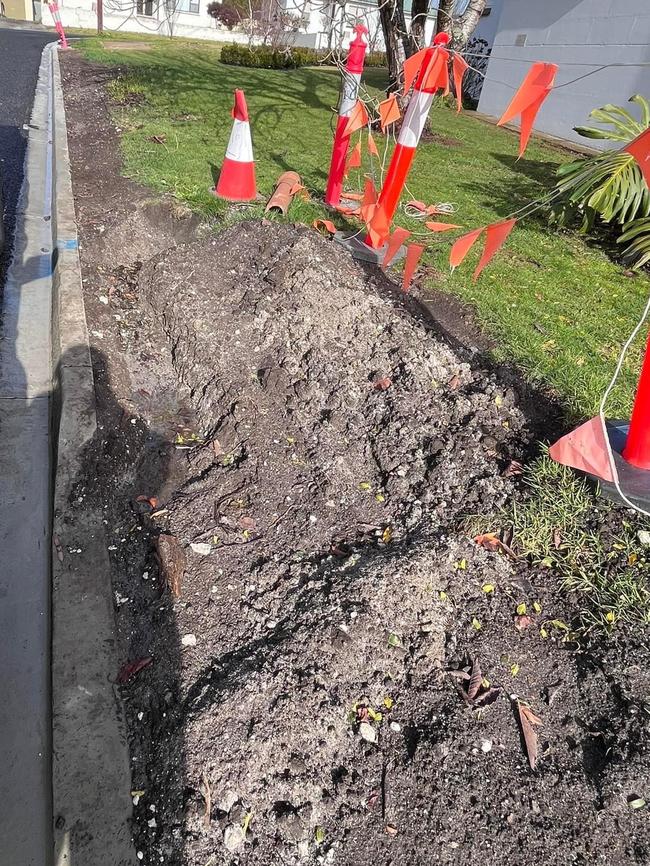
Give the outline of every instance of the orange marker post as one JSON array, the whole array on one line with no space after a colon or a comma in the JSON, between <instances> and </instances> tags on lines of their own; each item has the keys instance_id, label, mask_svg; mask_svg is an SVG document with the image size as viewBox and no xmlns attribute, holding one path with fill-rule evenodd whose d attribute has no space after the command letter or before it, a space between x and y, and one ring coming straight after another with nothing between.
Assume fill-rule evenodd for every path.
<instances>
[{"instance_id":1,"label":"orange marker post","mask_svg":"<svg viewBox=\"0 0 650 866\"><path fill-rule=\"evenodd\" d=\"M357 35L350 45L343 78L337 125L335 134L328 180L325 196L325 203L333 207L339 206L346 164L346 159L350 138L350 134L346 132L349 117L357 103L360 82L363 69L367 44L362 36L368 32L365 26L357 24L354 29Z\"/></svg>"},{"instance_id":2,"label":"orange marker post","mask_svg":"<svg viewBox=\"0 0 650 866\"><path fill-rule=\"evenodd\" d=\"M397 142L379 198L376 212L382 212L390 225L396 211L435 94L439 88L436 78L430 81L432 66L436 61L435 55L444 51L443 60L446 65L448 58L448 52L444 47L449 41L449 34L439 32L434 39L434 44L424 51L421 65L416 79L413 93L406 111ZM365 239L367 245L376 248L379 241L378 235L369 232Z\"/></svg>"},{"instance_id":3,"label":"orange marker post","mask_svg":"<svg viewBox=\"0 0 650 866\"><path fill-rule=\"evenodd\" d=\"M650 470L650 333L639 380L627 438L622 455L627 462L640 469Z\"/></svg>"}]
</instances>

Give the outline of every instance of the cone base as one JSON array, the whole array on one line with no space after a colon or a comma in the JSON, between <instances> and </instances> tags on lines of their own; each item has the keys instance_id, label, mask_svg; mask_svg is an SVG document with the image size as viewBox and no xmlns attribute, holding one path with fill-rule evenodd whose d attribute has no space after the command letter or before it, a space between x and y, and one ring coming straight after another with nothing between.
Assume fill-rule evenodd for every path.
<instances>
[{"instance_id":1,"label":"cone base","mask_svg":"<svg viewBox=\"0 0 650 866\"><path fill-rule=\"evenodd\" d=\"M357 234L350 235L341 231L334 233L334 241L342 246L357 260L380 265L384 259L388 245L387 242L378 248L374 248L365 243L363 239ZM406 249L403 245L392 259L391 264L401 260L406 255Z\"/></svg>"},{"instance_id":2,"label":"cone base","mask_svg":"<svg viewBox=\"0 0 650 866\"><path fill-rule=\"evenodd\" d=\"M610 501L629 507L621 497L612 479L608 461L604 465L602 458L594 460L593 456L602 452L604 448L600 419L596 418L561 439L550 448L550 456L557 462L574 468L599 485L601 493ZM629 501L646 510L650 510L650 471L634 466L622 457L629 430L629 422L621 420L606 421L607 434L612 451L621 491ZM560 447L570 440L571 450Z\"/></svg>"},{"instance_id":3,"label":"cone base","mask_svg":"<svg viewBox=\"0 0 650 866\"><path fill-rule=\"evenodd\" d=\"M242 162L226 158L223 163L218 181L213 191L214 195L222 199L235 202L239 201L243 202L255 200L257 193L254 163Z\"/></svg>"}]
</instances>

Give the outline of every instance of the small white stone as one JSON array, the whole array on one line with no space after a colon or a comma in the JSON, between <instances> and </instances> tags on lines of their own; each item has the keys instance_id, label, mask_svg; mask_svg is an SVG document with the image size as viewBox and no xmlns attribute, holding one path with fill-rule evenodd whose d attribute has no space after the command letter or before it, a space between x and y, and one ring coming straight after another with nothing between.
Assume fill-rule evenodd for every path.
<instances>
[{"instance_id":1,"label":"small white stone","mask_svg":"<svg viewBox=\"0 0 650 866\"><path fill-rule=\"evenodd\" d=\"M200 542L198 543L191 543L190 546L193 552L201 556L208 556L212 551L212 544L205 542Z\"/></svg>"},{"instance_id":2,"label":"small white stone","mask_svg":"<svg viewBox=\"0 0 650 866\"><path fill-rule=\"evenodd\" d=\"M155 818L151 818L147 823L149 827L153 829L156 828L157 824L156 820Z\"/></svg>"},{"instance_id":3,"label":"small white stone","mask_svg":"<svg viewBox=\"0 0 650 866\"><path fill-rule=\"evenodd\" d=\"M99 302L103 304L104 305L108 305L109 301L108 297L104 295L100 295L98 298Z\"/></svg>"},{"instance_id":4,"label":"small white stone","mask_svg":"<svg viewBox=\"0 0 650 866\"><path fill-rule=\"evenodd\" d=\"M183 646L195 646L197 643L197 639L195 635L191 633L183 635L181 642Z\"/></svg>"},{"instance_id":5,"label":"small white stone","mask_svg":"<svg viewBox=\"0 0 650 866\"><path fill-rule=\"evenodd\" d=\"M481 748L482 752L486 754L490 752L492 748L492 741L490 740L484 740L483 742L482 740Z\"/></svg>"},{"instance_id":6,"label":"small white stone","mask_svg":"<svg viewBox=\"0 0 650 866\"><path fill-rule=\"evenodd\" d=\"M367 722L362 722L359 729L359 733L364 740L371 743L376 743L377 739L377 735L376 731L372 725Z\"/></svg>"},{"instance_id":7,"label":"small white stone","mask_svg":"<svg viewBox=\"0 0 650 866\"><path fill-rule=\"evenodd\" d=\"M401 725L398 723L394 721L390 723L390 729L395 732L400 732L401 730Z\"/></svg>"},{"instance_id":8,"label":"small white stone","mask_svg":"<svg viewBox=\"0 0 650 866\"><path fill-rule=\"evenodd\" d=\"M141 710L137 715L138 720L141 721L143 720L144 714Z\"/></svg>"},{"instance_id":9,"label":"small white stone","mask_svg":"<svg viewBox=\"0 0 650 866\"><path fill-rule=\"evenodd\" d=\"M137 857L139 860L143 860L144 856L143 852L142 851L138 851L137 853Z\"/></svg>"}]
</instances>

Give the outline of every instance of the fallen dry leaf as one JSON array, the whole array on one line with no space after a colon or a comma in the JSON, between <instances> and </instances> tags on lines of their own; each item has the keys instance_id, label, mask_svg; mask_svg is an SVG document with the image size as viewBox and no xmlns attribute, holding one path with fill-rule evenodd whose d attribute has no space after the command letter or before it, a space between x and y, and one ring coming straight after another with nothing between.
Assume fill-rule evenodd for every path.
<instances>
[{"instance_id":1,"label":"fallen dry leaf","mask_svg":"<svg viewBox=\"0 0 650 866\"><path fill-rule=\"evenodd\" d=\"M524 614L515 616L514 624L516 629L521 632L530 626L532 622L532 617Z\"/></svg>"},{"instance_id":2,"label":"fallen dry leaf","mask_svg":"<svg viewBox=\"0 0 650 866\"><path fill-rule=\"evenodd\" d=\"M119 670L116 681L119 684L124 684L142 670L151 664L153 660L152 657L145 657L134 661L125 663Z\"/></svg>"},{"instance_id":3,"label":"fallen dry leaf","mask_svg":"<svg viewBox=\"0 0 650 866\"><path fill-rule=\"evenodd\" d=\"M378 378L374 383L374 388L381 391L386 390L392 385L392 380L388 377Z\"/></svg>"},{"instance_id":4,"label":"fallen dry leaf","mask_svg":"<svg viewBox=\"0 0 650 866\"><path fill-rule=\"evenodd\" d=\"M56 551L58 560L61 562L63 562L64 555L62 546L59 539L57 535L53 535L52 539L54 547Z\"/></svg>"},{"instance_id":5,"label":"fallen dry leaf","mask_svg":"<svg viewBox=\"0 0 650 866\"><path fill-rule=\"evenodd\" d=\"M166 135L164 134L160 134L162 135L153 135L148 138L149 141L160 144L165 144L167 139Z\"/></svg>"},{"instance_id":6,"label":"fallen dry leaf","mask_svg":"<svg viewBox=\"0 0 650 866\"><path fill-rule=\"evenodd\" d=\"M517 558L515 553L505 542L500 539L496 533L492 532L489 533L481 534L474 537L475 543L487 550L492 552L497 551L504 552L513 559Z\"/></svg>"},{"instance_id":7,"label":"fallen dry leaf","mask_svg":"<svg viewBox=\"0 0 650 866\"><path fill-rule=\"evenodd\" d=\"M387 824L385 828L387 834L393 837L397 835L398 829L392 825L388 824Z\"/></svg>"},{"instance_id":8,"label":"fallen dry leaf","mask_svg":"<svg viewBox=\"0 0 650 866\"><path fill-rule=\"evenodd\" d=\"M140 495L136 497L136 502L145 502L149 504L152 509L156 509L158 505L158 499L155 497L148 497L145 495Z\"/></svg>"},{"instance_id":9,"label":"fallen dry leaf","mask_svg":"<svg viewBox=\"0 0 650 866\"><path fill-rule=\"evenodd\" d=\"M530 707L517 701L519 713L519 719L528 758L531 769L535 769L538 755L538 740L535 726L543 726L542 720L532 711Z\"/></svg>"},{"instance_id":10,"label":"fallen dry leaf","mask_svg":"<svg viewBox=\"0 0 650 866\"><path fill-rule=\"evenodd\" d=\"M562 536L560 530L557 528L553 530L553 546L557 549L561 548L562 542Z\"/></svg>"},{"instance_id":11,"label":"fallen dry leaf","mask_svg":"<svg viewBox=\"0 0 650 866\"><path fill-rule=\"evenodd\" d=\"M477 659L474 659L472 666L471 674L468 687L467 694L470 701L473 701L476 697L480 688L483 679L479 663Z\"/></svg>"},{"instance_id":12,"label":"fallen dry leaf","mask_svg":"<svg viewBox=\"0 0 650 866\"><path fill-rule=\"evenodd\" d=\"M523 473L523 467L521 463L517 461L512 460L505 469L503 473L504 477L509 477L519 475Z\"/></svg>"},{"instance_id":13,"label":"fallen dry leaf","mask_svg":"<svg viewBox=\"0 0 650 866\"><path fill-rule=\"evenodd\" d=\"M451 390L455 390L461 385L461 380L459 376L455 375L448 381L448 386Z\"/></svg>"},{"instance_id":14,"label":"fallen dry leaf","mask_svg":"<svg viewBox=\"0 0 650 866\"><path fill-rule=\"evenodd\" d=\"M216 457L221 457L224 453L224 451L219 440L215 438L210 444L210 447Z\"/></svg>"},{"instance_id":15,"label":"fallen dry leaf","mask_svg":"<svg viewBox=\"0 0 650 866\"><path fill-rule=\"evenodd\" d=\"M246 516L242 516L239 520L239 525L243 530L252 531L256 530L256 522L253 518Z\"/></svg>"},{"instance_id":16,"label":"fallen dry leaf","mask_svg":"<svg viewBox=\"0 0 650 866\"><path fill-rule=\"evenodd\" d=\"M163 577L173 597L181 597L181 582L185 571L186 563L185 553L178 540L173 536L161 533L156 540L156 552Z\"/></svg>"}]
</instances>

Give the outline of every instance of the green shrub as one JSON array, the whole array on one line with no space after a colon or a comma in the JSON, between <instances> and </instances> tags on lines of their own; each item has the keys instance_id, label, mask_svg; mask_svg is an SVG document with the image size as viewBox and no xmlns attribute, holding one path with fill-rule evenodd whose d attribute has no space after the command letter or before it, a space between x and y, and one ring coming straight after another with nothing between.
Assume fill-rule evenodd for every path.
<instances>
[{"instance_id":1,"label":"green shrub","mask_svg":"<svg viewBox=\"0 0 650 866\"><path fill-rule=\"evenodd\" d=\"M250 47L246 45L230 44L222 48L220 59L222 63L252 68L283 69L291 69L303 65L288 51L279 51L263 46Z\"/></svg>"},{"instance_id":2,"label":"green shrub","mask_svg":"<svg viewBox=\"0 0 650 866\"><path fill-rule=\"evenodd\" d=\"M303 47L288 47L282 50L275 50L265 46L250 47L246 45L236 44L223 46L221 54L221 62L228 64L254 68L289 69L312 65L335 65L336 57L326 50ZM370 67L382 67L387 65L385 52L370 52L366 55L365 66ZM344 54L338 57L344 62L345 58Z\"/></svg>"}]
</instances>

